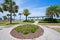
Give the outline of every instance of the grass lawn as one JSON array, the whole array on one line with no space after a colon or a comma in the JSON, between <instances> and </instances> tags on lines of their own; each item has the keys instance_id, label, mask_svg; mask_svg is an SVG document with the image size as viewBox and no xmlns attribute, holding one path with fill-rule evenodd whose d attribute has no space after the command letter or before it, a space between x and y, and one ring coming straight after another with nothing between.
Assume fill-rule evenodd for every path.
<instances>
[{"instance_id":1,"label":"grass lawn","mask_svg":"<svg viewBox=\"0 0 60 40\"><path fill-rule=\"evenodd\" d=\"M40 25L45 26L60 26L60 23L39 23Z\"/></svg>"},{"instance_id":2,"label":"grass lawn","mask_svg":"<svg viewBox=\"0 0 60 40\"><path fill-rule=\"evenodd\" d=\"M59 32L60 32L60 28L52 28L55 30Z\"/></svg>"},{"instance_id":3,"label":"grass lawn","mask_svg":"<svg viewBox=\"0 0 60 40\"><path fill-rule=\"evenodd\" d=\"M26 25L19 26L14 29L18 32L24 33L22 34L34 33L35 33L35 32L39 27L37 25L29 24L24 24Z\"/></svg>"},{"instance_id":4,"label":"grass lawn","mask_svg":"<svg viewBox=\"0 0 60 40\"><path fill-rule=\"evenodd\" d=\"M9 23L9 21L0 21L0 26L5 26L10 25L22 24L27 24L27 22L17 21L13 21L12 24Z\"/></svg>"},{"instance_id":5,"label":"grass lawn","mask_svg":"<svg viewBox=\"0 0 60 40\"><path fill-rule=\"evenodd\" d=\"M60 23L39 23L40 25L45 26L60 26ZM59 32L60 32L60 28L51 28L53 29Z\"/></svg>"},{"instance_id":6,"label":"grass lawn","mask_svg":"<svg viewBox=\"0 0 60 40\"><path fill-rule=\"evenodd\" d=\"M0 21L0 26L6 26L6 24L10 23L7 21Z\"/></svg>"}]
</instances>

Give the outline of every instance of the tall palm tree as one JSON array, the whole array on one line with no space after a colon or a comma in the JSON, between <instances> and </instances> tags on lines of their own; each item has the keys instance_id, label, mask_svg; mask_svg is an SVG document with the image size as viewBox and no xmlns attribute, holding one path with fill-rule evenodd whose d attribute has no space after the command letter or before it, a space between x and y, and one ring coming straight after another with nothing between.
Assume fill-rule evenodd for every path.
<instances>
[{"instance_id":1,"label":"tall palm tree","mask_svg":"<svg viewBox=\"0 0 60 40\"><path fill-rule=\"evenodd\" d=\"M9 18L10 14L7 14L8 18L8 20L11 19Z\"/></svg>"},{"instance_id":2,"label":"tall palm tree","mask_svg":"<svg viewBox=\"0 0 60 40\"><path fill-rule=\"evenodd\" d=\"M2 5L4 11L6 11L10 12L10 24L12 24L12 13L17 13L18 11L18 7L14 1L10 0L5 0L3 4Z\"/></svg>"},{"instance_id":3,"label":"tall palm tree","mask_svg":"<svg viewBox=\"0 0 60 40\"><path fill-rule=\"evenodd\" d=\"M14 15L14 19L15 21L16 14L14 12L13 17Z\"/></svg>"},{"instance_id":4,"label":"tall palm tree","mask_svg":"<svg viewBox=\"0 0 60 40\"><path fill-rule=\"evenodd\" d=\"M20 17L20 21L21 21L21 17L22 13L19 13Z\"/></svg>"},{"instance_id":5,"label":"tall palm tree","mask_svg":"<svg viewBox=\"0 0 60 40\"><path fill-rule=\"evenodd\" d=\"M23 13L26 17L26 21L27 21L27 17L30 13L28 9L24 9Z\"/></svg>"},{"instance_id":6,"label":"tall palm tree","mask_svg":"<svg viewBox=\"0 0 60 40\"><path fill-rule=\"evenodd\" d=\"M3 10L1 6L0 8L0 12L4 13L3 12Z\"/></svg>"},{"instance_id":7,"label":"tall palm tree","mask_svg":"<svg viewBox=\"0 0 60 40\"><path fill-rule=\"evenodd\" d=\"M1 6L0 8L0 12L4 13L3 12L3 10Z\"/></svg>"},{"instance_id":8,"label":"tall palm tree","mask_svg":"<svg viewBox=\"0 0 60 40\"><path fill-rule=\"evenodd\" d=\"M46 16L53 18L53 16L55 16L59 17L60 11L60 7L57 5L53 5L55 6L51 6L47 8L46 12Z\"/></svg>"}]
</instances>

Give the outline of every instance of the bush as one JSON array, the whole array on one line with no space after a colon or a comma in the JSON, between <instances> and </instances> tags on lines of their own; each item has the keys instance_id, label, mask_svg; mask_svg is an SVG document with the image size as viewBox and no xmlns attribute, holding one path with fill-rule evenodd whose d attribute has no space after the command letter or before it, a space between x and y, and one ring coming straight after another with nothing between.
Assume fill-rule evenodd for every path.
<instances>
[{"instance_id":1,"label":"bush","mask_svg":"<svg viewBox=\"0 0 60 40\"><path fill-rule=\"evenodd\" d=\"M2 19L3 18L0 18L0 22Z\"/></svg>"},{"instance_id":2,"label":"bush","mask_svg":"<svg viewBox=\"0 0 60 40\"><path fill-rule=\"evenodd\" d=\"M57 19L50 18L46 18L45 20L44 18L44 21L48 21L48 23L57 23Z\"/></svg>"},{"instance_id":3,"label":"bush","mask_svg":"<svg viewBox=\"0 0 60 40\"><path fill-rule=\"evenodd\" d=\"M14 29L18 32L24 33L22 34L34 33L35 33L35 32L39 27L37 25L27 24L25 25L19 26Z\"/></svg>"},{"instance_id":4,"label":"bush","mask_svg":"<svg viewBox=\"0 0 60 40\"><path fill-rule=\"evenodd\" d=\"M47 18L40 20L39 23L59 23L60 21L60 19L54 19L50 18Z\"/></svg>"},{"instance_id":5,"label":"bush","mask_svg":"<svg viewBox=\"0 0 60 40\"><path fill-rule=\"evenodd\" d=\"M32 23L36 22L32 19L30 20L26 20L28 21L24 20L23 22L28 22Z\"/></svg>"},{"instance_id":6,"label":"bush","mask_svg":"<svg viewBox=\"0 0 60 40\"><path fill-rule=\"evenodd\" d=\"M60 19L57 19L57 22L60 23Z\"/></svg>"}]
</instances>

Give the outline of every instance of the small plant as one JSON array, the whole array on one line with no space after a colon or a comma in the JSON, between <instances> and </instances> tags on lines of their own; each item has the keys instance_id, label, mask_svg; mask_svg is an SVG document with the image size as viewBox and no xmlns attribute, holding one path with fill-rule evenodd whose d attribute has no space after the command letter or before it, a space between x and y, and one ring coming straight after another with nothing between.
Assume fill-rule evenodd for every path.
<instances>
[{"instance_id":1,"label":"small plant","mask_svg":"<svg viewBox=\"0 0 60 40\"><path fill-rule=\"evenodd\" d=\"M37 32L36 31L39 27L37 25L29 24L24 24L26 25L19 26L14 29L18 32L24 33L23 34L33 33Z\"/></svg>"}]
</instances>

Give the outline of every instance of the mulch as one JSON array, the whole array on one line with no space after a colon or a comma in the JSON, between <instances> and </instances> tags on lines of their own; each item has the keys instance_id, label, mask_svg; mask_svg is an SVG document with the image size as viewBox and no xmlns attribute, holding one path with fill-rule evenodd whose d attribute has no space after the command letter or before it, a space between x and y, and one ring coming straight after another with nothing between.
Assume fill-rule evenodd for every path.
<instances>
[{"instance_id":1,"label":"mulch","mask_svg":"<svg viewBox=\"0 0 60 40\"><path fill-rule=\"evenodd\" d=\"M10 33L11 35L16 38L23 39L30 39L37 38L43 35L44 31L42 28L38 28L35 33L31 33L24 35L24 34L20 32L18 33L14 28Z\"/></svg>"}]
</instances>

